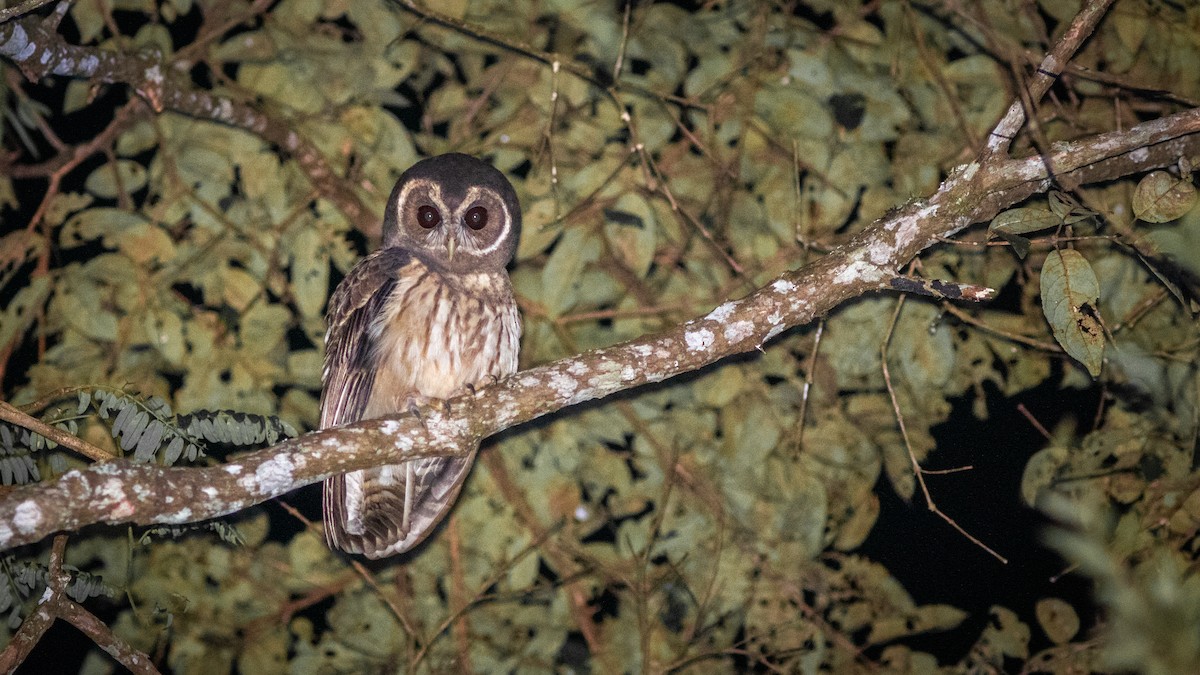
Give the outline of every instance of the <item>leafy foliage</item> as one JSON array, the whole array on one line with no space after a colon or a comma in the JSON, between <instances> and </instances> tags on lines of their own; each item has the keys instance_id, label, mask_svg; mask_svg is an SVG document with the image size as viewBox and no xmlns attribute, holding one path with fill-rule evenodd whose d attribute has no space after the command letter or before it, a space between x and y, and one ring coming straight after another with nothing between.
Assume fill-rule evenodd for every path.
<instances>
[{"instance_id":1,"label":"leafy foliage","mask_svg":"<svg viewBox=\"0 0 1200 675\"><path fill-rule=\"evenodd\" d=\"M584 665L600 672L767 670L827 672L1102 668L1184 672L1200 658L1180 645L1198 632L1193 564L1200 511L1194 457L1200 394L1191 280L1200 274L1200 219L1186 168L1144 186L1119 180L1001 213L990 230L1012 246L991 245L982 227L921 255L922 275L1003 289L995 304L955 312L928 302L892 297L864 297L831 315L818 344L816 326L785 333L758 354L506 435L484 452L449 525L418 552L362 575L273 506L239 516L240 548L200 535L140 542L90 532L72 537L68 556L90 572L129 582L114 630L177 672L448 670L541 672ZM974 155L1016 89L1007 55L1049 46L1079 2L980 2L960 11L887 1L863 7L840 2L631 3L628 23L617 3L472 0L404 8L381 2L200 2L122 3L118 22L103 3L73 2L63 22L82 46L155 51L203 90L262 109L316 146L328 171L378 215L398 174L420 156L455 150L484 155L514 179L526 218L512 278L524 314L523 366L652 332L702 313L838 245L888 209L933 190L949 169ZM4 398L18 404L85 383L72 418L93 410L104 424L46 417L94 444L148 462L202 461L206 442L250 446L316 427L325 298L366 247L346 216L317 190L304 159L246 129L103 95L86 79L60 85L61 109L37 101L47 93L11 72L5 85L5 154L24 148L19 172L1 171L0 352L7 355ZM1064 498L1087 522L1068 521L1052 541L1094 583L1104 614L1045 597L1031 610L993 605L964 654L925 653L918 636L965 626L971 617L952 605L914 600L888 568L858 551L880 516L879 487L919 499L912 461L938 460L934 431L963 399L986 418L986 400L1049 385L1071 400L1100 382L1104 411L1053 429L1047 449L1013 449L1030 458L1020 490L1031 506ZM1013 152L1131 124L1175 106L1146 92L1200 98L1193 9L1149 0L1119 4L1074 62L1104 78L1065 77L1060 96ZM34 157L79 111L100 121L92 158L45 188ZM0 475L17 483L62 472L37 470L45 439L0 424ZM28 597L32 583L7 589L7 608ZM316 517L315 492L296 496L301 513ZM893 408L879 354L886 353L897 408ZM1085 293L1072 269L1090 270Z\"/></svg>"},{"instance_id":2,"label":"leafy foliage","mask_svg":"<svg viewBox=\"0 0 1200 675\"><path fill-rule=\"evenodd\" d=\"M0 558L0 613L8 613L7 628L14 629L19 625L23 614L21 610L23 605L45 588L48 582L48 569L44 564L28 561L17 561L11 554ZM67 564L63 569L72 576L66 590L68 597L80 603L90 598L102 596L112 597L117 593L98 576L87 573Z\"/></svg>"}]
</instances>

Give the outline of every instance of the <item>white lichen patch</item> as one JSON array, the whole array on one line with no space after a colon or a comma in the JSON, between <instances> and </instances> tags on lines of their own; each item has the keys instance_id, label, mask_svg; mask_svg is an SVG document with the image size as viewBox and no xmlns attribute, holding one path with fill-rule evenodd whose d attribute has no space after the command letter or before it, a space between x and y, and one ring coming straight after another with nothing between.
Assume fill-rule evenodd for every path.
<instances>
[{"instance_id":1,"label":"white lichen patch","mask_svg":"<svg viewBox=\"0 0 1200 675\"><path fill-rule=\"evenodd\" d=\"M0 521L0 546L6 546L13 536L13 531L6 522Z\"/></svg>"},{"instance_id":2,"label":"white lichen patch","mask_svg":"<svg viewBox=\"0 0 1200 675\"><path fill-rule=\"evenodd\" d=\"M380 428L382 433L393 436L399 434L402 429L402 424L395 420L386 420L381 423Z\"/></svg>"},{"instance_id":3,"label":"white lichen patch","mask_svg":"<svg viewBox=\"0 0 1200 675\"><path fill-rule=\"evenodd\" d=\"M451 417L428 421L425 427L429 430L430 447L439 448L457 448L462 439L470 433L470 424L468 420ZM410 438L398 436L396 445L397 449L403 452L411 451L414 446Z\"/></svg>"},{"instance_id":4,"label":"white lichen patch","mask_svg":"<svg viewBox=\"0 0 1200 675\"><path fill-rule=\"evenodd\" d=\"M779 334L784 331L786 327L782 324L774 325L769 329L763 342L769 341Z\"/></svg>"},{"instance_id":5,"label":"white lichen patch","mask_svg":"<svg viewBox=\"0 0 1200 675\"><path fill-rule=\"evenodd\" d=\"M218 496L218 492L215 488L211 487L206 487L201 489L202 494L203 494L210 499L216 499Z\"/></svg>"},{"instance_id":6,"label":"white lichen patch","mask_svg":"<svg viewBox=\"0 0 1200 675\"><path fill-rule=\"evenodd\" d=\"M294 478L293 473L296 467L291 455L285 454L280 454L262 463L255 471L258 491L262 494L271 493L275 494L283 492L293 484Z\"/></svg>"},{"instance_id":7,"label":"white lichen patch","mask_svg":"<svg viewBox=\"0 0 1200 675\"><path fill-rule=\"evenodd\" d=\"M597 389L593 387L585 387L580 389L568 400L566 405L573 405L595 399L597 396Z\"/></svg>"},{"instance_id":8,"label":"white lichen patch","mask_svg":"<svg viewBox=\"0 0 1200 675\"><path fill-rule=\"evenodd\" d=\"M689 351L696 351L705 350L712 346L715 336L710 330L704 329L686 332L685 335L685 341Z\"/></svg>"},{"instance_id":9,"label":"white lichen patch","mask_svg":"<svg viewBox=\"0 0 1200 675\"><path fill-rule=\"evenodd\" d=\"M598 364L597 369L601 374L613 375L618 373L625 367L621 363L607 359L602 361Z\"/></svg>"},{"instance_id":10,"label":"white lichen patch","mask_svg":"<svg viewBox=\"0 0 1200 675\"><path fill-rule=\"evenodd\" d=\"M570 364L568 368L568 372L577 376L581 376L587 373L588 367L584 363L576 361Z\"/></svg>"},{"instance_id":11,"label":"white lichen patch","mask_svg":"<svg viewBox=\"0 0 1200 675\"><path fill-rule=\"evenodd\" d=\"M173 524L181 524L191 522L192 518L192 510L185 507L179 511L169 514L164 514L162 517L162 522Z\"/></svg>"},{"instance_id":12,"label":"white lichen patch","mask_svg":"<svg viewBox=\"0 0 1200 675\"><path fill-rule=\"evenodd\" d=\"M114 505L106 517L106 520L111 523L117 523L126 521L131 518L136 513L136 509L134 503L128 500L122 500Z\"/></svg>"},{"instance_id":13,"label":"white lichen patch","mask_svg":"<svg viewBox=\"0 0 1200 675\"><path fill-rule=\"evenodd\" d=\"M654 348L649 345L640 344L634 346L633 350L636 355L643 358L651 356L654 352Z\"/></svg>"},{"instance_id":14,"label":"white lichen patch","mask_svg":"<svg viewBox=\"0 0 1200 675\"><path fill-rule=\"evenodd\" d=\"M796 291L796 285L786 279L780 279L771 285L771 289L778 293L791 293Z\"/></svg>"},{"instance_id":15,"label":"white lichen patch","mask_svg":"<svg viewBox=\"0 0 1200 675\"><path fill-rule=\"evenodd\" d=\"M886 265L889 261L894 249L894 245L882 240L875 240L868 244L865 250L865 257L874 265L879 266Z\"/></svg>"},{"instance_id":16,"label":"white lichen patch","mask_svg":"<svg viewBox=\"0 0 1200 675\"><path fill-rule=\"evenodd\" d=\"M240 464L232 464L223 467L226 472L232 475L238 475L242 472L243 468Z\"/></svg>"},{"instance_id":17,"label":"white lichen patch","mask_svg":"<svg viewBox=\"0 0 1200 675\"><path fill-rule=\"evenodd\" d=\"M118 479L113 478L105 481L99 485L96 491L97 496L108 502L114 502L124 500L126 496L124 491L122 482Z\"/></svg>"},{"instance_id":18,"label":"white lichen patch","mask_svg":"<svg viewBox=\"0 0 1200 675\"><path fill-rule=\"evenodd\" d=\"M834 277L833 282L840 284L849 284L858 281L862 281L873 282L882 280L885 276L883 270L879 267L863 260L856 260L851 262Z\"/></svg>"},{"instance_id":19,"label":"white lichen patch","mask_svg":"<svg viewBox=\"0 0 1200 675\"><path fill-rule=\"evenodd\" d=\"M1140 147L1128 153L1130 160L1136 163L1144 162L1149 156L1149 151L1147 147Z\"/></svg>"},{"instance_id":20,"label":"white lichen patch","mask_svg":"<svg viewBox=\"0 0 1200 675\"><path fill-rule=\"evenodd\" d=\"M569 398L578 388L578 383L573 379L561 373L554 373L550 379L550 386L560 398Z\"/></svg>"},{"instance_id":21,"label":"white lichen patch","mask_svg":"<svg viewBox=\"0 0 1200 675\"><path fill-rule=\"evenodd\" d=\"M519 383L522 387L531 388L538 386L541 383L537 377L529 376L524 376L519 379Z\"/></svg>"},{"instance_id":22,"label":"white lichen patch","mask_svg":"<svg viewBox=\"0 0 1200 675\"><path fill-rule=\"evenodd\" d=\"M726 302L712 310L704 319L722 322L729 318L729 317L733 312L736 305L732 302Z\"/></svg>"},{"instance_id":23,"label":"white lichen patch","mask_svg":"<svg viewBox=\"0 0 1200 675\"><path fill-rule=\"evenodd\" d=\"M391 436L393 443L393 447L403 452L411 449L414 445L412 437L407 434L401 433L396 433ZM444 424L444 421L440 421L426 427L438 425L436 424Z\"/></svg>"},{"instance_id":24,"label":"white lichen patch","mask_svg":"<svg viewBox=\"0 0 1200 675\"><path fill-rule=\"evenodd\" d=\"M752 335L754 331L754 325L751 321L737 321L731 324L725 329L723 334L726 341L732 343L738 342Z\"/></svg>"},{"instance_id":25,"label":"white lichen patch","mask_svg":"<svg viewBox=\"0 0 1200 675\"><path fill-rule=\"evenodd\" d=\"M17 531L23 534L30 534L36 531L43 518L42 511L34 501L27 500L20 503L16 508L12 518L12 522Z\"/></svg>"},{"instance_id":26,"label":"white lichen patch","mask_svg":"<svg viewBox=\"0 0 1200 675\"><path fill-rule=\"evenodd\" d=\"M17 61L25 60L31 57L36 50L36 45L30 41L24 28L18 25L15 25L9 41L10 47L15 53L15 57Z\"/></svg>"},{"instance_id":27,"label":"white lichen patch","mask_svg":"<svg viewBox=\"0 0 1200 675\"><path fill-rule=\"evenodd\" d=\"M135 483L131 488L134 495L139 501L145 501L152 493L149 487L139 483Z\"/></svg>"},{"instance_id":28,"label":"white lichen patch","mask_svg":"<svg viewBox=\"0 0 1200 675\"><path fill-rule=\"evenodd\" d=\"M768 321L772 326L776 326L782 322L782 316L778 311L774 311L766 317Z\"/></svg>"},{"instance_id":29,"label":"white lichen patch","mask_svg":"<svg viewBox=\"0 0 1200 675\"><path fill-rule=\"evenodd\" d=\"M912 239L919 235L920 231L919 224L924 220L934 217L941 208L937 205L929 205L912 215L897 220L889 224L889 228L896 233L896 246L907 246ZM878 263L886 264L888 260L886 256ZM873 255L872 260L876 260Z\"/></svg>"}]
</instances>

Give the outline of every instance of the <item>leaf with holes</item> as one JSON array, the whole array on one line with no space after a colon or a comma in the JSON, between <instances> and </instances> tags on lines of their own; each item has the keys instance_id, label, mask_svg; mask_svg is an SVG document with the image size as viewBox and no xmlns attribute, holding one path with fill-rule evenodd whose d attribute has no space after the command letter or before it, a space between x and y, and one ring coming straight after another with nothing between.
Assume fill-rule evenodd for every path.
<instances>
[{"instance_id":1,"label":"leaf with holes","mask_svg":"<svg viewBox=\"0 0 1200 675\"><path fill-rule=\"evenodd\" d=\"M1104 348L1104 337L1096 304L1099 299L1099 283L1090 265L1082 255L1072 250L1050 252L1043 266L1041 276L1041 296L1043 311L1052 328L1055 339L1068 354L1084 365L1094 378L1100 374Z\"/></svg>"},{"instance_id":2,"label":"leaf with holes","mask_svg":"<svg viewBox=\"0 0 1200 675\"><path fill-rule=\"evenodd\" d=\"M1143 178L1136 187L1133 198L1133 209L1136 217L1147 222L1162 223L1177 219L1190 210L1196 201L1196 191L1189 178L1178 178L1165 171L1154 171Z\"/></svg>"}]
</instances>

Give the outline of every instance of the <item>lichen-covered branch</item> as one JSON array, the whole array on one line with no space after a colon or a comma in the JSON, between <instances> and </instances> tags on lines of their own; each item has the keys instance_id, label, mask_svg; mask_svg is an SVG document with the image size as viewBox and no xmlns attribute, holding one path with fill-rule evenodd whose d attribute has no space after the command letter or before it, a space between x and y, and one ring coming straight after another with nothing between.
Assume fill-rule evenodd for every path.
<instances>
[{"instance_id":1,"label":"lichen-covered branch","mask_svg":"<svg viewBox=\"0 0 1200 675\"><path fill-rule=\"evenodd\" d=\"M130 53L68 44L55 29L55 22L34 17L0 24L0 55L10 59L33 82L50 75L86 78L96 82L128 85L157 112L169 110L200 119L206 119L244 129L275 145L294 157L319 193L334 203L354 226L368 236L378 238L381 221L375 214L368 211L348 181L334 174L325 158L313 144L294 131L292 123L274 118L261 110L245 103L197 89L191 85L185 72L179 72L153 52Z\"/></svg>"},{"instance_id":2,"label":"lichen-covered branch","mask_svg":"<svg viewBox=\"0 0 1200 675\"><path fill-rule=\"evenodd\" d=\"M824 315L849 298L891 287L908 288L897 271L925 248L1049 186L1048 164L1084 183L1176 164L1180 156L1200 152L1200 109L1193 109L1130 129L1054 146L1050 158L998 159L958 167L930 199L913 202L875 222L844 245L804 268L786 273L746 297L721 304L706 315L654 334L524 371L474 394L453 399L445 410L435 406L418 417L406 414L313 433L245 456L232 463L212 468L166 468L115 461L68 473L53 482L16 488L0 500L0 549L37 541L52 533L95 523L184 523L228 514L338 473L423 456L460 453L497 432L586 401L696 370L728 356L757 349L782 332Z\"/></svg>"}]
</instances>

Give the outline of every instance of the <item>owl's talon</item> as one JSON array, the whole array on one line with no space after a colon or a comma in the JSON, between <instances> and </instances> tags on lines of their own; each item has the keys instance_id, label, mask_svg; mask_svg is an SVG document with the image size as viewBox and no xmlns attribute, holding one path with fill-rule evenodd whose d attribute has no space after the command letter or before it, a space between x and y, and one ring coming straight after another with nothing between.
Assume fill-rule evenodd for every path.
<instances>
[{"instance_id":1,"label":"owl's talon","mask_svg":"<svg viewBox=\"0 0 1200 675\"><path fill-rule=\"evenodd\" d=\"M424 416L421 411L423 404L418 401L417 397L411 396L407 399L406 410L415 417L428 432L428 427Z\"/></svg>"},{"instance_id":2,"label":"owl's talon","mask_svg":"<svg viewBox=\"0 0 1200 675\"><path fill-rule=\"evenodd\" d=\"M451 411L449 400L422 396L413 394L407 397L405 406L405 410L416 417L427 428L425 416L422 412L432 410L439 408L441 413L445 416L449 416Z\"/></svg>"}]
</instances>

